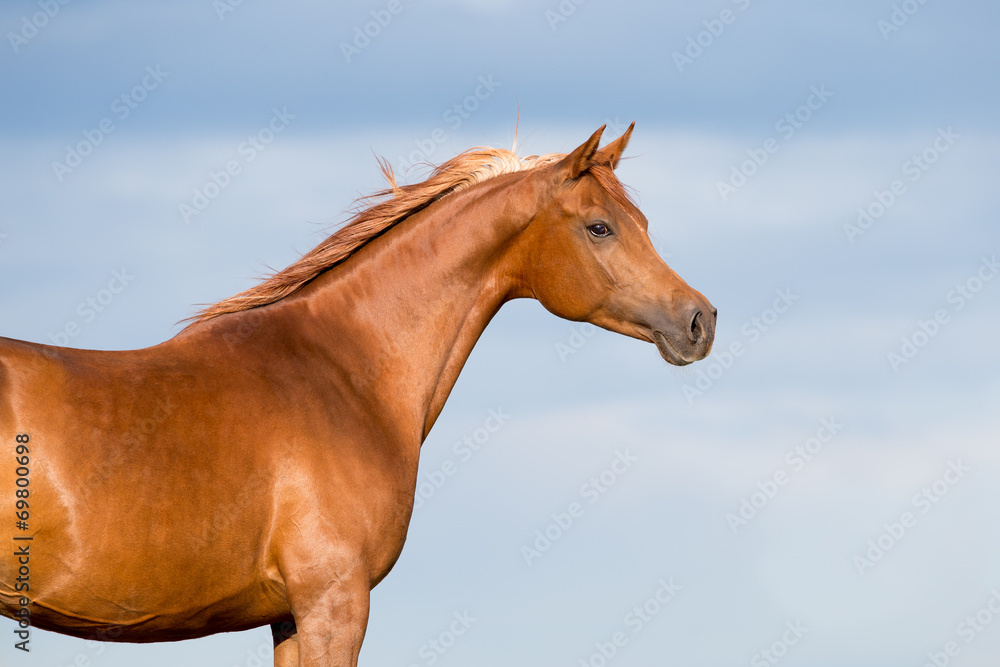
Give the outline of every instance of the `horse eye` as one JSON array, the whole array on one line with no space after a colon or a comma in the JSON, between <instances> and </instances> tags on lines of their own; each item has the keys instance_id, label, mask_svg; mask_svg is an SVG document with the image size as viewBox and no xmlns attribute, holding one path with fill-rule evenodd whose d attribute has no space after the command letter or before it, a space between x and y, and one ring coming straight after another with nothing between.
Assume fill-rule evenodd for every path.
<instances>
[{"instance_id":1,"label":"horse eye","mask_svg":"<svg viewBox=\"0 0 1000 667\"><path fill-rule=\"evenodd\" d=\"M600 223L596 223L591 225L587 229L592 235L596 237L605 237L611 235L611 230L604 224Z\"/></svg>"}]
</instances>

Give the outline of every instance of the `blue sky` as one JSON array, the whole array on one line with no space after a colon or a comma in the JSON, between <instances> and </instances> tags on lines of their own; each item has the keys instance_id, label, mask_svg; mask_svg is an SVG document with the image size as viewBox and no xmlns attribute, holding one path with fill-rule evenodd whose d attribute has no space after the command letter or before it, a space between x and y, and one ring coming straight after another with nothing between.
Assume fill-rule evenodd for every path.
<instances>
[{"instance_id":1,"label":"blue sky","mask_svg":"<svg viewBox=\"0 0 1000 667\"><path fill-rule=\"evenodd\" d=\"M459 0L381 2L226 5L200 0L170 3L68 2L28 39L38 2L5 2L0 9L0 152L0 285L0 336L102 349L136 348L166 340L196 305L229 296L316 244L357 197L381 186L373 152L402 168L416 150L435 163L476 144L511 146L517 117L522 155L572 149L600 125L638 124L619 176L636 190L660 254L721 311L713 356L684 370L667 367L650 345L556 319L532 301L507 304L479 342L422 454L420 481L430 481L450 460L458 470L417 509L397 568L375 589L362 666L595 664L621 632L611 665L754 665L887 667L923 665L954 641L954 666L993 667L1000 652L1000 622L988 608L1000 578L997 332L1000 285L991 267L1000 246L995 195L998 89L997 6L981 2L587 2ZM160 646L98 645L38 631L30 657L13 650L7 620L0 621L2 665L64 666L82 656L93 665L254 665L250 652L270 643L265 629ZM91 319L76 309L107 286L117 271L131 277L128 286ZM231 160L240 170L197 216L182 213ZM582 513L537 558L524 555L551 526L576 502ZM386 25L348 60L343 45L380 16ZM877 562L860 561L877 541L892 545ZM495 433L483 432L492 411L506 415ZM455 613L470 627L449 643ZM890 361L912 344L917 352L905 363ZM81 141L93 149L70 167ZM873 216L858 234L859 207ZM476 452L455 443L486 438Z\"/></svg>"}]
</instances>

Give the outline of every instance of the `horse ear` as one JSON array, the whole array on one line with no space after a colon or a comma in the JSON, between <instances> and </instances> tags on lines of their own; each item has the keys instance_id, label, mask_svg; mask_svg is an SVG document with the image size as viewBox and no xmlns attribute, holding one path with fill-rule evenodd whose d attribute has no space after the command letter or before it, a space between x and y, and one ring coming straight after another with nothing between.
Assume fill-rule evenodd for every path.
<instances>
[{"instance_id":1,"label":"horse ear","mask_svg":"<svg viewBox=\"0 0 1000 667\"><path fill-rule=\"evenodd\" d=\"M594 157L597 152L601 137L606 125L603 125L586 141L556 164L555 172L561 180L575 180L594 163Z\"/></svg>"},{"instance_id":2,"label":"horse ear","mask_svg":"<svg viewBox=\"0 0 1000 667\"><path fill-rule=\"evenodd\" d=\"M621 136L598 151L594 159L595 162L609 164L612 169L617 168L621 157L624 151L627 146L634 128L635 122L633 121L625 132Z\"/></svg>"}]
</instances>

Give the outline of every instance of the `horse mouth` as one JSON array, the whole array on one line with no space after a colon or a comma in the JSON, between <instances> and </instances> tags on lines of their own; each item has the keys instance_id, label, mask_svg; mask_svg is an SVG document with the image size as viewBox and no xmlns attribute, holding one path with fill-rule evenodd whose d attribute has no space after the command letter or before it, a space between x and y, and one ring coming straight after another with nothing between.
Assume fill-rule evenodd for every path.
<instances>
[{"instance_id":1,"label":"horse mouth","mask_svg":"<svg viewBox=\"0 0 1000 667\"><path fill-rule=\"evenodd\" d=\"M662 358L669 363L676 366L685 366L693 362L696 359L686 359L678 352L667 337L661 331L653 331L653 336L654 342Z\"/></svg>"}]
</instances>

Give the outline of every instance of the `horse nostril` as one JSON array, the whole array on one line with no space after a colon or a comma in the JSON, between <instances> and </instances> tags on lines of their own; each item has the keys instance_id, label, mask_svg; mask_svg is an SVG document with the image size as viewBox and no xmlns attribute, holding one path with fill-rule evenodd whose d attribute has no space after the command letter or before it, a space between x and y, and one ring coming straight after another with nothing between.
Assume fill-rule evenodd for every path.
<instances>
[{"instance_id":1,"label":"horse nostril","mask_svg":"<svg viewBox=\"0 0 1000 667\"><path fill-rule=\"evenodd\" d=\"M703 331L703 326L701 320L702 311L696 310L691 322L690 328L691 340L697 342L702 337Z\"/></svg>"},{"instance_id":2,"label":"horse nostril","mask_svg":"<svg viewBox=\"0 0 1000 667\"><path fill-rule=\"evenodd\" d=\"M717 320L717 316L718 310L717 308L713 307L712 312L713 319Z\"/></svg>"},{"instance_id":3,"label":"horse nostril","mask_svg":"<svg viewBox=\"0 0 1000 667\"><path fill-rule=\"evenodd\" d=\"M709 309L704 309L692 304L693 313L691 317L689 331L689 339L692 344L699 345L706 342L710 342L713 336L717 314L717 310L709 305Z\"/></svg>"}]
</instances>

